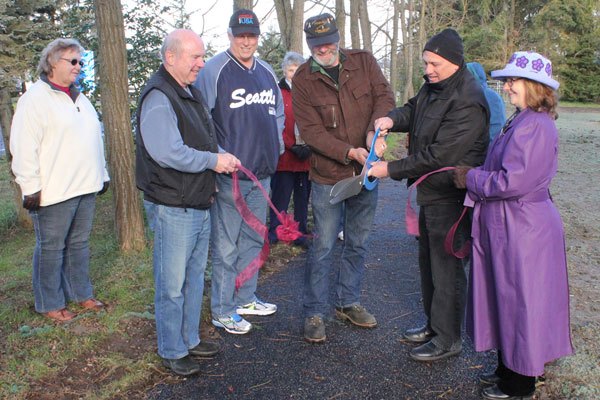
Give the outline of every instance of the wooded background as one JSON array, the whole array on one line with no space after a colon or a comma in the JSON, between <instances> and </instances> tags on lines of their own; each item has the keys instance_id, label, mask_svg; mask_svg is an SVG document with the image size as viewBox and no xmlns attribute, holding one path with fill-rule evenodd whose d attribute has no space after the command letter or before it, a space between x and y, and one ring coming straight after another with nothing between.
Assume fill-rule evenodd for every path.
<instances>
[{"instance_id":1,"label":"wooded background","mask_svg":"<svg viewBox=\"0 0 600 400\"><path fill-rule=\"evenodd\" d=\"M561 100L600 103L600 0L362 0L260 0L271 5L268 15L275 14L279 29L267 31L263 28L258 54L280 72L280 63L287 49L303 53L304 37L302 27L305 18L323 12L335 14L341 34L341 47L367 49L373 52L393 87L400 105L411 97L422 84L421 52L428 37L447 27L455 28L464 39L466 61L479 61L488 72L502 67L515 50L534 50L546 55L553 63L554 74L561 84L559 92ZM96 105L104 124L115 213L115 229L122 251L135 251L144 248L141 202L134 180L134 151L131 119L141 87L159 64L158 50L166 33L176 28L190 28L203 35L201 28L191 25L192 17L206 22L217 8L255 8L256 0L213 1L131 0L75 0L0 0L0 126L7 145L15 101L26 89L26 83L36 80L35 72L41 50L56 37L74 37L95 54L96 85L86 93ZM27 225L30 219L20 206L20 193L13 181L15 203L19 213L19 223ZM369 14L375 11L386 20L374 22ZM209 56L215 53L206 37ZM224 35L228 22L226 18L222 22ZM12 160L7 147L7 163Z\"/></svg>"}]
</instances>

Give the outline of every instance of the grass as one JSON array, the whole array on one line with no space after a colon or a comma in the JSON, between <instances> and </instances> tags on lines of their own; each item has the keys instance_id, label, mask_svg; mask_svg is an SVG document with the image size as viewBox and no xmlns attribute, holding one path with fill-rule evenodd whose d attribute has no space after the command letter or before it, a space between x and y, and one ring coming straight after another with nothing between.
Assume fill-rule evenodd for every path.
<instances>
[{"instance_id":1,"label":"grass","mask_svg":"<svg viewBox=\"0 0 600 400\"><path fill-rule=\"evenodd\" d=\"M600 109L600 103L585 103L575 102L563 101L559 101L559 105L560 107L571 108L577 107L578 108Z\"/></svg>"},{"instance_id":2,"label":"grass","mask_svg":"<svg viewBox=\"0 0 600 400\"><path fill-rule=\"evenodd\" d=\"M67 395L71 398L105 399L118 398L145 398L145 393L158 382L175 379L160 367L160 361L156 353L156 343L153 319L153 303L154 289L152 271L152 256L150 247L139 254L123 254L119 250L113 227L114 221L111 191L98 199L90 244L91 248L90 274L96 296L109 305L107 313L81 313L75 320L63 325L53 324L34 311L31 283L31 260L35 239L32 231L15 226L16 213L9 182L10 177L6 160L1 158L0 163L0 259L0 399L15 399L35 398L40 399L63 398ZM261 279L277 271L302 250L296 247L279 244L272 247L269 260L261 272ZM209 313L204 312L203 321L209 320ZM76 305L71 305L72 310L81 311ZM209 310L206 299L203 310Z\"/></svg>"}]
</instances>

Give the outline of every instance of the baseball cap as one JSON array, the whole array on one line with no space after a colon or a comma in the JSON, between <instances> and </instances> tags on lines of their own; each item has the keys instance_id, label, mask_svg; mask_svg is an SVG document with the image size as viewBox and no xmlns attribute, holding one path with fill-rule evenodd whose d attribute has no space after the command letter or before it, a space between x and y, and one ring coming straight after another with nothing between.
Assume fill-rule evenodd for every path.
<instances>
[{"instance_id":1,"label":"baseball cap","mask_svg":"<svg viewBox=\"0 0 600 400\"><path fill-rule=\"evenodd\" d=\"M254 12L250 10L246 9L240 9L235 11L231 17L229 22L229 26L234 36L240 35L245 33L248 34L260 35L260 26L258 18Z\"/></svg>"},{"instance_id":2,"label":"baseball cap","mask_svg":"<svg viewBox=\"0 0 600 400\"><path fill-rule=\"evenodd\" d=\"M335 43L339 42L340 38L335 19L330 13L324 13L310 18L305 21L304 27L304 31L306 34L306 40L309 48L326 44Z\"/></svg>"}]
</instances>

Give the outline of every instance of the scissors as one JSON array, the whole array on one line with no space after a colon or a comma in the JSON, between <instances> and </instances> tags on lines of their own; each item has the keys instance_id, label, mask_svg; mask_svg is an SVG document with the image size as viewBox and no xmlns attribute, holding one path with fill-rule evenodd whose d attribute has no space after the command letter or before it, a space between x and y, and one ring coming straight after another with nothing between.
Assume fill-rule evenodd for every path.
<instances>
[{"instance_id":1,"label":"scissors","mask_svg":"<svg viewBox=\"0 0 600 400\"><path fill-rule=\"evenodd\" d=\"M379 178L372 177L368 176L368 172L371 168L372 164L380 159L375 152L375 144L381 130L377 129L372 140L371 148L368 156L364 164L360 175L346 178L336 183L332 188L330 194L330 204L336 204L356 195L359 194L363 187L368 190L372 190L378 185ZM383 138L387 139L387 135Z\"/></svg>"}]
</instances>

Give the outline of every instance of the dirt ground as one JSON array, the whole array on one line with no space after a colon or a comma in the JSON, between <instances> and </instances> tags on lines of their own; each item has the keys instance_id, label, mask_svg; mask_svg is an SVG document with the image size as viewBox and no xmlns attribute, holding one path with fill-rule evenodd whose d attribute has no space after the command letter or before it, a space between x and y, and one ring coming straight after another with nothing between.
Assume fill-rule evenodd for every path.
<instances>
[{"instance_id":1,"label":"dirt ground","mask_svg":"<svg viewBox=\"0 0 600 400\"><path fill-rule=\"evenodd\" d=\"M600 269L600 185L600 110L593 112L588 109L560 109L557 124L560 136L559 167L551 188L552 196L560 211L565 228L570 290L572 338L576 354L549 365L546 370L547 384L538 391L539 399L600 399L600 296L598 276Z\"/></svg>"}]
</instances>

